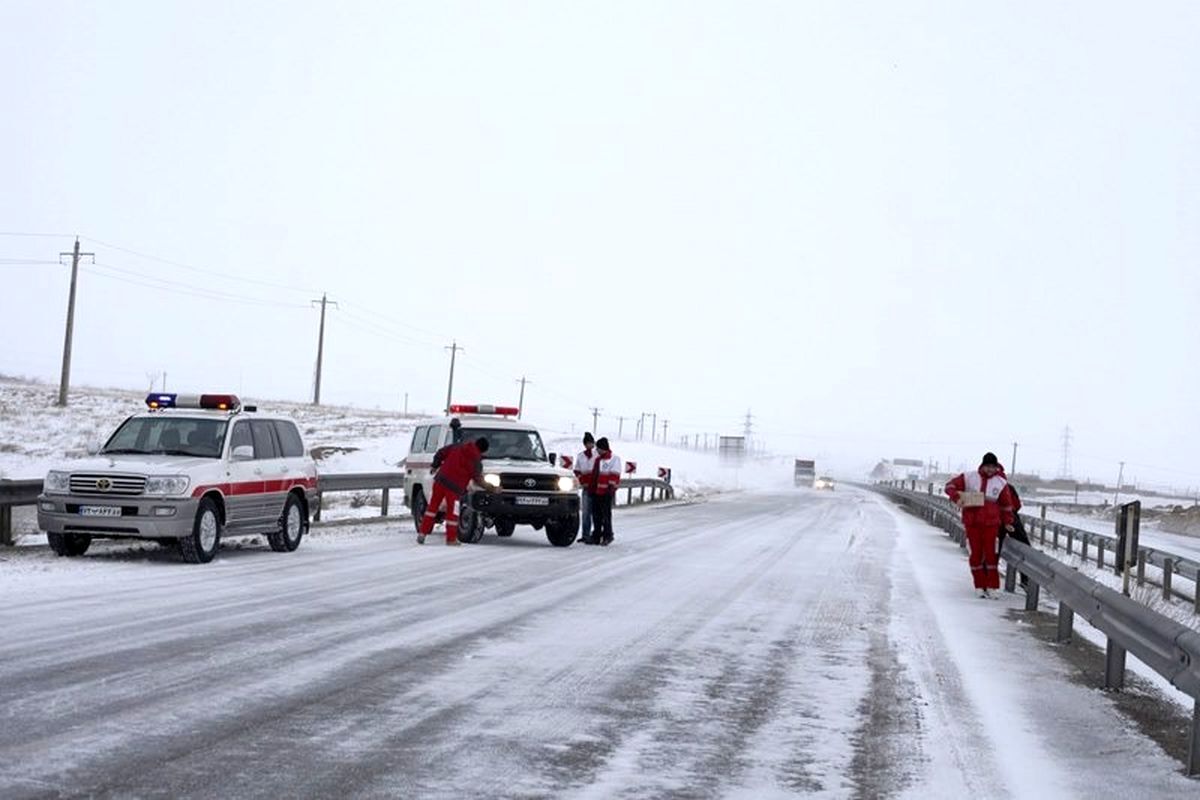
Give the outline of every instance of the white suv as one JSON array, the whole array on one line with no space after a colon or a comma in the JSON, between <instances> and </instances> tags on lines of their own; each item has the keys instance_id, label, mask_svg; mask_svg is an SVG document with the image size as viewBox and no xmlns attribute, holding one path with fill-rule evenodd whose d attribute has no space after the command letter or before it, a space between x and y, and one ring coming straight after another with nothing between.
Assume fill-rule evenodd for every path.
<instances>
[{"instance_id":1,"label":"white suv","mask_svg":"<svg viewBox=\"0 0 1200 800\"><path fill-rule=\"evenodd\" d=\"M465 543L479 543L487 529L493 528L500 537L512 536L517 525L530 525L536 530L544 529L551 544L560 547L570 546L578 536L580 503L577 482L572 472L555 466L555 456L546 452L536 426L514 418L519 411L515 408L479 405L463 406L450 406L450 416L420 421L416 427L405 463L404 503L409 507L418 526L432 494L434 454L442 447L455 441L466 441L486 436L490 445L483 462L484 481L500 490L496 492L471 491L461 502L458 538ZM456 418L462 423L456 440L450 424Z\"/></svg>"},{"instance_id":2,"label":"white suv","mask_svg":"<svg viewBox=\"0 0 1200 800\"><path fill-rule=\"evenodd\" d=\"M38 521L55 553L66 556L83 555L93 538L142 538L178 545L185 561L205 564L213 559L224 536L264 534L273 550L289 553L298 547L318 501L317 471L294 422L286 417L258 414L253 406L242 407L235 396L154 394L147 398L148 411L128 417L89 461L47 474L38 504Z\"/></svg>"}]
</instances>

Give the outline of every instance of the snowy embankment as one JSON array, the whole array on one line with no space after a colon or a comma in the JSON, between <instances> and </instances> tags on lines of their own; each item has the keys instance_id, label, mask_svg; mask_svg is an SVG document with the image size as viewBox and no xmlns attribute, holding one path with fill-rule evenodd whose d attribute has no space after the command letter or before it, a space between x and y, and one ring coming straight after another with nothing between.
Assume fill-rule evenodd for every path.
<instances>
[{"instance_id":1,"label":"snowy embankment","mask_svg":"<svg viewBox=\"0 0 1200 800\"><path fill-rule=\"evenodd\" d=\"M0 379L0 479L42 478L49 469L66 467L87 455L88 445L105 439L125 417L143 410L145 393L110 389L82 389L72 392L68 408L56 407L56 388L45 384ZM325 474L397 471L408 452L412 430L420 420L393 412L242 398L262 409L286 414L297 420L309 449L318 457L318 469ZM751 488L784 488L791 485L791 463L783 459L755 460L736 468L720 464L715 454L637 441L613 440L613 449L623 460L637 462L637 477L657 477L658 467L670 467L677 498L686 499ZM381 491L328 494L324 499L322 518L327 521L378 516L382 500ZM573 456L581 449L580 434L541 429L548 452ZM19 508L13 518L18 537L36 533L36 519L32 508ZM391 497L390 510L393 515L406 513L397 496Z\"/></svg>"}]
</instances>

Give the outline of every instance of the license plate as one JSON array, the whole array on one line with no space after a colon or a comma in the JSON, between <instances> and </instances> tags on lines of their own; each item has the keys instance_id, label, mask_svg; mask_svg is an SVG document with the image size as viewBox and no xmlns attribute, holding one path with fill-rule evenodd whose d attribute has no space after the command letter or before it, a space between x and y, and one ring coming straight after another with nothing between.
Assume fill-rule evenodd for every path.
<instances>
[{"instance_id":1,"label":"license plate","mask_svg":"<svg viewBox=\"0 0 1200 800\"><path fill-rule=\"evenodd\" d=\"M516 505L537 506L545 506L549 505L549 498L541 496L517 496L514 501Z\"/></svg>"},{"instance_id":2,"label":"license plate","mask_svg":"<svg viewBox=\"0 0 1200 800\"><path fill-rule=\"evenodd\" d=\"M111 506L80 506L79 513L82 516L118 517L122 515L122 508Z\"/></svg>"}]
</instances>

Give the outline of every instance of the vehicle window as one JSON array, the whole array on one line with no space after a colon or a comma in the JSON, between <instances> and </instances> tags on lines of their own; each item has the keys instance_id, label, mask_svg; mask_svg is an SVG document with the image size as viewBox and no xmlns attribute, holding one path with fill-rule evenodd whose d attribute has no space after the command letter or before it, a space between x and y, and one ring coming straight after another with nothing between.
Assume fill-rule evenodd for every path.
<instances>
[{"instance_id":1,"label":"vehicle window","mask_svg":"<svg viewBox=\"0 0 1200 800\"><path fill-rule=\"evenodd\" d=\"M234 425L231 437L230 450L231 454L235 448L242 446L249 446L253 447L254 443L248 422L242 422Z\"/></svg>"},{"instance_id":2,"label":"vehicle window","mask_svg":"<svg viewBox=\"0 0 1200 800\"><path fill-rule=\"evenodd\" d=\"M415 454L419 454L424 452L425 439L428 432L428 426L418 426L414 432L410 448L410 453Z\"/></svg>"},{"instance_id":3,"label":"vehicle window","mask_svg":"<svg viewBox=\"0 0 1200 800\"><path fill-rule=\"evenodd\" d=\"M485 456L489 459L504 459L536 461L545 461L547 457L541 438L537 431L471 428L463 427L462 432L463 440L472 440L483 436L489 440L489 451Z\"/></svg>"},{"instance_id":4,"label":"vehicle window","mask_svg":"<svg viewBox=\"0 0 1200 800\"><path fill-rule=\"evenodd\" d=\"M282 420L275 420L274 424L282 455L286 458L298 458L304 456L304 449L302 440L295 425L290 422Z\"/></svg>"},{"instance_id":5,"label":"vehicle window","mask_svg":"<svg viewBox=\"0 0 1200 800\"><path fill-rule=\"evenodd\" d=\"M228 423L226 420L164 416L136 417L126 420L109 440L101 452L109 454L165 454L215 458L220 456Z\"/></svg>"},{"instance_id":6,"label":"vehicle window","mask_svg":"<svg viewBox=\"0 0 1200 800\"><path fill-rule=\"evenodd\" d=\"M273 459L279 457L279 451L275 437L274 426L268 421L254 421L250 423L251 428L256 460Z\"/></svg>"},{"instance_id":7,"label":"vehicle window","mask_svg":"<svg viewBox=\"0 0 1200 800\"><path fill-rule=\"evenodd\" d=\"M434 453L440 448L443 436L447 426L431 426L426 446L427 452Z\"/></svg>"}]
</instances>

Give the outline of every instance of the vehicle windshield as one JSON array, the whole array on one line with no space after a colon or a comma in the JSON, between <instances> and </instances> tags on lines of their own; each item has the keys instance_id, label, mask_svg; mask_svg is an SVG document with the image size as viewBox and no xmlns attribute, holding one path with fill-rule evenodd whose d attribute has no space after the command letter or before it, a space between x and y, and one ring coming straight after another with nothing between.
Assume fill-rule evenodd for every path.
<instances>
[{"instance_id":1,"label":"vehicle windshield","mask_svg":"<svg viewBox=\"0 0 1200 800\"><path fill-rule=\"evenodd\" d=\"M219 458L222 452L228 421L223 419L213 419L164 416L134 417L125 421L112 436L100 452L106 454L178 455L211 458Z\"/></svg>"},{"instance_id":2,"label":"vehicle windshield","mask_svg":"<svg viewBox=\"0 0 1200 800\"><path fill-rule=\"evenodd\" d=\"M547 461L547 455L538 431L498 429L468 428L464 426L461 431L461 441L474 440L482 436L489 440L489 450L484 456L488 459L505 459L529 461Z\"/></svg>"}]
</instances>

